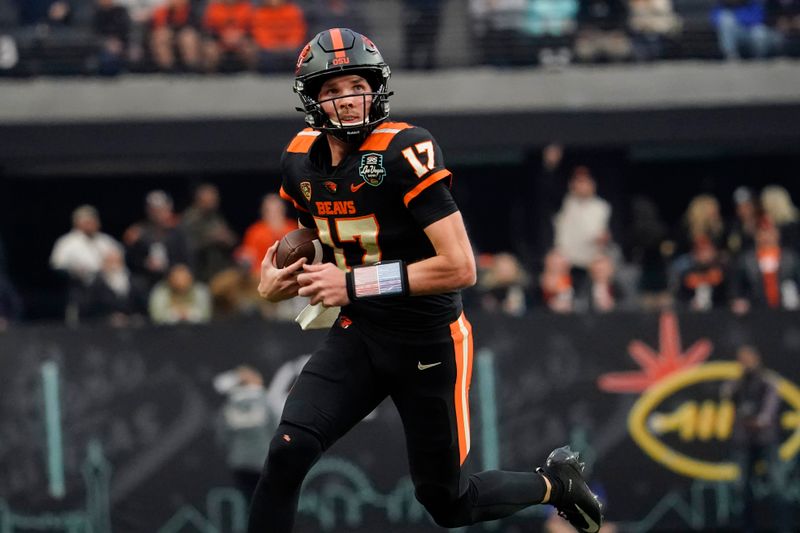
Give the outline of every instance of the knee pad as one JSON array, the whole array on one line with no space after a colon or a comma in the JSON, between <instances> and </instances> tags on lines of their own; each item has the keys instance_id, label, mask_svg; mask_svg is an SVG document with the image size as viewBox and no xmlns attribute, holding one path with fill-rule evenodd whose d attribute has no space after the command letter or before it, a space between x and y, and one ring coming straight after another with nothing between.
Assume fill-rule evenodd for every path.
<instances>
[{"instance_id":1,"label":"knee pad","mask_svg":"<svg viewBox=\"0 0 800 533\"><path fill-rule=\"evenodd\" d=\"M301 481L309 470L322 454L322 445L318 437L309 431L299 427L287 424L281 424L277 429L270 444L267 460L265 464L265 474L279 475L286 480L297 478Z\"/></svg>"}]
</instances>

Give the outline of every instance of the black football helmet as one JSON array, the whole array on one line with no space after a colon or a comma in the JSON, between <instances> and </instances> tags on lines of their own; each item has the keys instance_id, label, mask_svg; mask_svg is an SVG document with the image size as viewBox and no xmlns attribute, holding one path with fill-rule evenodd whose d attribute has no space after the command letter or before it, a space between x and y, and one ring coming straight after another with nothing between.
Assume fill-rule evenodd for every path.
<instances>
[{"instance_id":1,"label":"black football helmet","mask_svg":"<svg viewBox=\"0 0 800 533\"><path fill-rule=\"evenodd\" d=\"M294 90L300 97L303 106L297 110L305 113L305 122L312 128L331 134L344 142L354 143L363 141L379 123L387 119L389 114L388 98L392 93L388 91L388 81L390 77L390 68L384 61L375 44L365 36L346 28L334 28L318 33L302 50L297 62L295 74ZM327 78L345 74L356 74L362 76L369 84L372 92L360 94L364 107L362 115L365 119L357 124L344 125L339 121L330 119L322 108L319 93L322 85ZM367 96L373 97L370 108L366 110ZM339 96L324 101L336 100L345 96Z\"/></svg>"}]
</instances>

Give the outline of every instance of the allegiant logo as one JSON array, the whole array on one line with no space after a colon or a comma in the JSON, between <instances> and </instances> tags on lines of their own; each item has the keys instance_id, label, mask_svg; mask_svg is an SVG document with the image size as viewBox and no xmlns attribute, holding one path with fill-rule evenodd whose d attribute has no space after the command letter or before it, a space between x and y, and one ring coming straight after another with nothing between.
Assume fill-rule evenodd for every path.
<instances>
[{"instance_id":1,"label":"allegiant logo","mask_svg":"<svg viewBox=\"0 0 800 533\"><path fill-rule=\"evenodd\" d=\"M733 362L705 362L712 350L712 344L707 339L699 340L682 353L677 319L673 313L663 313L660 320L660 348L658 353L640 341L632 341L629 347L630 356L642 367L641 371L607 373L598 378L598 387L606 392L623 393L642 393L628 415L628 429L634 441L650 458L677 473L688 477L712 481L732 481L739 477L739 467L721 453L726 447L719 445L731 439L736 407L729 401L720 400L719 391L723 383L740 377L742 370L740 364ZM788 409L784 409L780 417L780 425L786 438L782 441L778 452L782 460L788 461L800 452L800 387L771 371L769 375L776 385L778 393Z\"/></svg>"}]
</instances>

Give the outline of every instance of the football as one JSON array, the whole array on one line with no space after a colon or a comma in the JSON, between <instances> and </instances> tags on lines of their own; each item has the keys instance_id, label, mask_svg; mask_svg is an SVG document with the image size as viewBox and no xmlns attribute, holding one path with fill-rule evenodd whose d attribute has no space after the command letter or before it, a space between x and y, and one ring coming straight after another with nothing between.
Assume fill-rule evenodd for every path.
<instances>
[{"instance_id":1,"label":"football","mask_svg":"<svg viewBox=\"0 0 800 533\"><path fill-rule=\"evenodd\" d=\"M323 257L323 249L316 229L306 228L300 228L286 234L279 242L275 255L275 265L279 268L283 268L293 263L303 257L307 258L307 264L312 264L321 262Z\"/></svg>"}]
</instances>

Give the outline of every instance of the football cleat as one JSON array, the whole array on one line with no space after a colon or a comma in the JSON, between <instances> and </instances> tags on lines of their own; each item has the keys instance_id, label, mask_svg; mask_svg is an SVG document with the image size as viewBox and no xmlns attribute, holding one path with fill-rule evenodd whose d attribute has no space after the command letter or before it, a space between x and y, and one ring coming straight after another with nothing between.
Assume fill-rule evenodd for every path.
<instances>
[{"instance_id":1,"label":"football cleat","mask_svg":"<svg viewBox=\"0 0 800 533\"><path fill-rule=\"evenodd\" d=\"M568 445L551 451L544 467L537 468L537 472L545 474L553 484L560 483L560 490L551 489L555 496L549 501L556 509L559 515L565 519L579 531L587 533L595 533L600 529L603 520L602 505L597 497L589 488L583 476L584 464L579 461L579 454L571 450Z\"/></svg>"}]
</instances>

